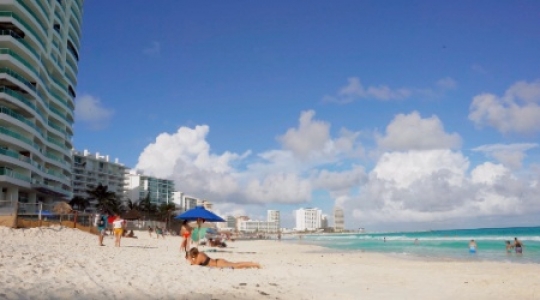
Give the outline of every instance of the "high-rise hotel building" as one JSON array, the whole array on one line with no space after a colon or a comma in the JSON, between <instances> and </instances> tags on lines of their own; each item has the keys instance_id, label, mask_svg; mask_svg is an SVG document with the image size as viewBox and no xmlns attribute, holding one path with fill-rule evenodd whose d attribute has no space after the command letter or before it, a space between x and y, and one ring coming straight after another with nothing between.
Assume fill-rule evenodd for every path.
<instances>
[{"instance_id":1,"label":"high-rise hotel building","mask_svg":"<svg viewBox=\"0 0 540 300\"><path fill-rule=\"evenodd\" d=\"M28 203L49 202L72 198L72 144L74 113L74 100L76 93L83 0L0 0L0 201L17 201L21 204Z\"/></svg>"},{"instance_id":2,"label":"high-rise hotel building","mask_svg":"<svg viewBox=\"0 0 540 300\"><path fill-rule=\"evenodd\" d=\"M132 201L137 202L149 196L150 203L157 205L174 203L173 191L174 193L174 182L171 180L158 178L156 177L144 175L136 170L130 170L125 176L124 189L125 187L124 195L124 199L129 199Z\"/></svg>"}]
</instances>

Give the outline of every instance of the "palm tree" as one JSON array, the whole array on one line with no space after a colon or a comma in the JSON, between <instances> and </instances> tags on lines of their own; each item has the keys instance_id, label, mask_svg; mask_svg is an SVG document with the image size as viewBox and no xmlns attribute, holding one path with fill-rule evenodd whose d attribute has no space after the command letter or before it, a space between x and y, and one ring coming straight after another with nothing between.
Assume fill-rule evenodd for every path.
<instances>
[{"instance_id":1,"label":"palm tree","mask_svg":"<svg viewBox=\"0 0 540 300\"><path fill-rule=\"evenodd\" d=\"M119 213L120 209L120 204L117 200L115 192L108 191L108 186L104 186L100 183L97 187L91 190L86 191L89 196L97 201L96 208L99 210L104 210L115 213Z\"/></svg>"},{"instance_id":2,"label":"palm tree","mask_svg":"<svg viewBox=\"0 0 540 300\"><path fill-rule=\"evenodd\" d=\"M158 219L166 222L166 229L169 230L169 220L171 216L172 212L176 210L176 207L174 203L163 203L158 207L156 215L157 215Z\"/></svg>"},{"instance_id":3,"label":"palm tree","mask_svg":"<svg viewBox=\"0 0 540 300\"><path fill-rule=\"evenodd\" d=\"M90 204L89 200L85 198L78 196L74 196L69 202L69 203L74 209L75 207L80 211L84 211Z\"/></svg>"},{"instance_id":4,"label":"palm tree","mask_svg":"<svg viewBox=\"0 0 540 300\"><path fill-rule=\"evenodd\" d=\"M144 212L149 216L155 213L156 213L157 209L156 205L150 202L150 197L149 193L143 198L138 201L139 209L142 212Z\"/></svg>"},{"instance_id":5,"label":"palm tree","mask_svg":"<svg viewBox=\"0 0 540 300\"><path fill-rule=\"evenodd\" d=\"M125 200L122 204L124 210L129 211L135 209L140 211L140 207L139 202L135 202L128 198L126 202Z\"/></svg>"}]
</instances>

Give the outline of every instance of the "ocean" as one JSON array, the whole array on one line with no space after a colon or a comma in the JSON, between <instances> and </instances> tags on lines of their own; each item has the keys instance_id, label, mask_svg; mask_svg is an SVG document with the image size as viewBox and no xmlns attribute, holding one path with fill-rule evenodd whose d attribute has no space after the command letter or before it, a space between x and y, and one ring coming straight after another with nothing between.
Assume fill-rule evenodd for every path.
<instances>
[{"instance_id":1,"label":"ocean","mask_svg":"<svg viewBox=\"0 0 540 300\"><path fill-rule=\"evenodd\" d=\"M301 240L296 240L304 243L308 243L339 251L360 251L384 253L408 258L474 260L500 261L522 263L540 263L540 227L516 227L514 228L491 228L471 229L437 230L410 232L372 233L318 234L303 235ZM506 253L505 241L514 241L515 236L524 244L523 254ZM475 240L478 246L478 251L474 254L469 253L468 244L471 239Z\"/></svg>"}]
</instances>

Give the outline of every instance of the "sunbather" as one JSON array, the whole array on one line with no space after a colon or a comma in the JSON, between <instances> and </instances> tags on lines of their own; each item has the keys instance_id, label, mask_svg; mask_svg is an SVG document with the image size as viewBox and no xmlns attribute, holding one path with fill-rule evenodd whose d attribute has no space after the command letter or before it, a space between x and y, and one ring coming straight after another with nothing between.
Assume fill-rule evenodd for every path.
<instances>
[{"instance_id":1,"label":"sunbather","mask_svg":"<svg viewBox=\"0 0 540 300\"><path fill-rule=\"evenodd\" d=\"M253 262L230 262L224 259L213 259L208 256L203 252L199 252L197 248L193 248L186 254L186 258L190 261L191 265L196 265L212 267L221 268L243 269L244 268L261 268L260 264Z\"/></svg>"}]
</instances>

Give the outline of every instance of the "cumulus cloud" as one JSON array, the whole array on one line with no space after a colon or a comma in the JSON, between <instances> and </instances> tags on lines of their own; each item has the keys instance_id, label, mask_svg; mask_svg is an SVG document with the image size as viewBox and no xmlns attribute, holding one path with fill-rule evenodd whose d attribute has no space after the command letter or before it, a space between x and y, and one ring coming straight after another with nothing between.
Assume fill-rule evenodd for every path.
<instances>
[{"instance_id":1,"label":"cumulus cloud","mask_svg":"<svg viewBox=\"0 0 540 300\"><path fill-rule=\"evenodd\" d=\"M470 106L469 119L479 127L489 126L494 128L504 134L511 133L528 134L540 132L540 79L529 83L524 81L518 82L513 85L507 90L503 96L498 96L493 94L485 93L475 96Z\"/></svg>"},{"instance_id":2,"label":"cumulus cloud","mask_svg":"<svg viewBox=\"0 0 540 300\"><path fill-rule=\"evenodd\" d=\"M421 151L393 152L383 155L369 174L369 179L361 188L362 192L357 196L350 196L342 202L347 211L352 211L352 217L365 224L395 224L428 223L433 226L440 222L497 216L509 216L530 213L538 213L537 200L534 195L540 190L535 183L540 173L535 171L527 176L521 177L502 165L488 162L479 165L469 170L470 163L462 153L446 150L423 150Z\"/></svg>"},{"instance_id":3,"label":"cumulus cloud","mask_svg":"<svg viewBox=\"0 0 540 300\"><path fill-rule=\"evenodd\" d=\"M356 157L362 151L356 140L358 134L345 129L340 130L336 138L330 137L330 124L314 119L314 111L305 111L300 115L298 127L289 129L277 139L282 142L283 149L270 150L253 155L249 150L241 154L227 152L220 154L211 153L210 146L206 140L210 128L204 125L193 128L181 127L174 134L164 133L157 136L156 140L145 148L141 154L136 168L154 176L172 178L175 182L175 187L179 190L218 202L253 203L302 203L310 200L313 187L310 170L316 170L319 166L337 161L341 158Z\"/></svg>"},{"instance_id":4,"label":"cumulus cloud","mask_svg":"<svg viewBox=\"0 0 540 300\"><path fill-rule=\"evenodd\" d=\"M214 202L222 214L249 214L262 215L261 210L265 205L310 203L315 195L328 195L327 200L345 208L347 226L402 228L403 224L418 224L417 229L458 220L477 220L481 218L501 217L505 220L512 217L538 213L540 209L537 197L540 191L540 167L514 169L517 165L510 159L502 159L498 152L524 152L536 148L537 144L483 145L472 150L497 157L500 162L472 162L459 150L461 139L458 134L445 132L442 122L435 116L423 119L417 111L407 115L398 115L389 123L383 136L376 136L377 146L382 151L375 161L364 164L358 132L343 129L333 136L330 123L315 119L315 111L305 111L300 114L297 126L278 136L281 148L255 153L247 150L240 154L228 152L213 153L207 139L210 130L209 126L181 127L174 133L161 133L141 154L136 168L150 175L174 179L177 190ZM447 228L456 225L449 222Z\"/></svg>"},{"instance_id":5,"label":"cumulus cloud","mask_svg":"<svg viewBox=\"0 0 540 300\"><path fill-rule=\"evenodd\" d=\"M150 46L146 47L143 51L144 54L147 55L152 56L156 56L160 54L161 50L161 46L160 42L154 41L153 41Z\"/></svg>"},{"instance_id":6,"label":"cumulus cloud","mask_svg":"<svg viewBox=\"0 0 540 300\"><path fill-rule=\"evenodd\" d=\"M330 124L322 121L314 120L315 112L311 110L302 112L299 120L299 124L298 128L290 128L284 135L278 136L277 140L281 142L283 149L290 151L296 157L302 160L309 160L332 159L341 154L361 154L362 150L355 147L357 138L359 133L350 131L345 129L341 130L339 135L336 139L332 139L330 135Z\"/></svg>"},{"instance_id":7,"label":"cumulus cloud","mask_svg":"<svg viewBox=\"0 0 540 300\"><path fill-rule=\"evenodd\" d=\"M531 149L539 147L537 143L524 143L520 144L498 144L484 145L475 148L471 150L484 153L486 156L494 158L505 166L512 169L518 169L522 167L522 161L527 156L525 152Z\"/></svg>"},{"instance_id":8,"label":"cumulus cloud","mask_svg":"<svg viewBox=\"0 0 540 300\"><path fill-rule=\"evenodd\" d=\"M76 99L75 106L75 117L77 122L81 122L88 126L91 130L100 130L106 128L108 125L110 120L114 113L114 110L103 107L100 99L90 95L85 94L81 96Z\"/></svg>"},{"instance_id":9,"label":"cumulus cloud","mask_svg":"<svg viewBox=\"0 0 540 300\"><path fill-rule=\"evenodd\" d=\"M384 136L377 136L376 139L379 147L388 150L420 150L443 149L454 149L460 147L461 143L461 137L456 133L447 134L445 131L442 123L436 115L429 118L422 118L418 112L415 111L407 115L400 114L395 117L387 127Z\"/></svg>"}]
</instances>

